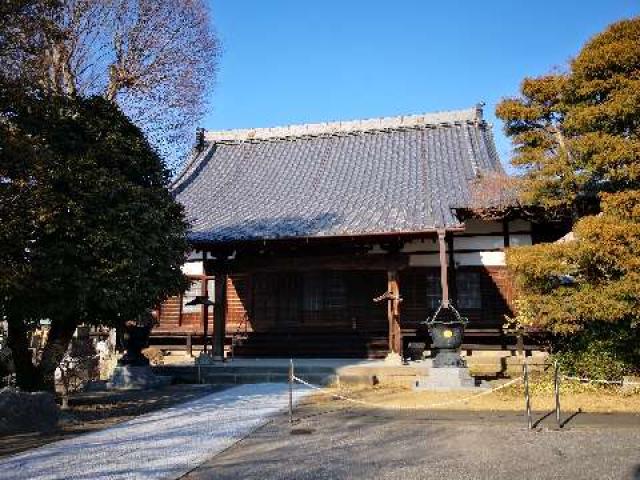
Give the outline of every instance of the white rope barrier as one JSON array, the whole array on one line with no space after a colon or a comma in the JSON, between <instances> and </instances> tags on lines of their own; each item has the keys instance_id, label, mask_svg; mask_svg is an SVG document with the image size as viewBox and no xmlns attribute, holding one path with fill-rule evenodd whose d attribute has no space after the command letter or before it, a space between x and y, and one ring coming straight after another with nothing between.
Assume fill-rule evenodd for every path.
<instances>
[{"instance_id":1,"label":"white rope barrier","mask_svg":"<svg viewBox=\"0 0 640 480\"><path fill-rule=\"evenodd\" d=\"M431 408L445 406L470 401L476 398L490 394L505 388L520 381L524 377L520 376L499 386L465 397L448 401L435 403L411 406L402 405L398 406L379 404L351 398L343 395L332 393L333 397L349 402L375 408L401 410L409 410ZM312 389L326 393L331 393L321 386L314 385L296 376L292 376L293 380Z\"/></svg>"},{"instance_id":2,"label":"white rope barrier","mask_svg":"<svg viewBox=\"0 0 640 480\"><path fill-rule=\"evenodd\" d=\"M570 376L562 375L562 379L571 381L575 381L585 383L609 384L616 385L640 385L640 382L631 382L629 381L625 382L621 380L606 380L592 379L584 377Z\"/></svg>"}]
</instances>

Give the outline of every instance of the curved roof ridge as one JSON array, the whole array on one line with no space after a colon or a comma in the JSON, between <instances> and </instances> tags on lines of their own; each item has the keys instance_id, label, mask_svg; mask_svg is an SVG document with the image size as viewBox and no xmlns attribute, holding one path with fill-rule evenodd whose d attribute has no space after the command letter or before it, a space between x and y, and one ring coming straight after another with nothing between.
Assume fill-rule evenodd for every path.
<instances>
[{"instance_id":1,"label":"curved roof ridge","mask_svg":"<svg viewBox=\"0 0 640 480\"><path fill-rule=\"evenodd\" d=\"M471 108L439 112L355 120L280 126L268 128L257 128L211 131L204 131L204 140L208 142L227 142L260 140L278 138L313 136L362 132L407 128L483 122L481 103Z\"/></svg>"}]
</instances>

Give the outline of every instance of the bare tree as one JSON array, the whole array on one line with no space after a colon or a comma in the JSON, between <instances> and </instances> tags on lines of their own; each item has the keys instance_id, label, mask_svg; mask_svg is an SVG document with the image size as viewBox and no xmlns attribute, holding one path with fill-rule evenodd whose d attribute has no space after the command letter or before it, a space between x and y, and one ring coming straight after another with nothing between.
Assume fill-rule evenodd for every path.
<instances>
[{"instance_id":1,"label":"bare tree","mask_svg":"<svg viewBox=\"0 0 640 480\"><path fill-rule=\"evenodd\" d=\"M170 167L176 169L192 138L193 128L205 112L214 81L219 53L218 42L212 27L208 10L203 0L62 0L63 8L56 20L64 34L60 40L52 42L43 55L43 81L47 87L58 93L86 96L99 95L117 103L128 116L143 129L153 143L166 158Z\"/></svg>"},{"instance_id":2,"label":"bare tree","mask_svg":"<svg viewBox=\"0 0 640 480\"><path fill-rule=\"evenodd\" d=\"M31 84L34 79L39 76L40 69L37 65L40 59L40 54L46 46L49 39L55 38L58 32L55 24L51 20L60 6L58 0L3 0L0 4L0 81L3 89L15 87L20 83L25 91L26 84ZM6 105L2 105L3 112Z\"/></svg>"}]
</instances>

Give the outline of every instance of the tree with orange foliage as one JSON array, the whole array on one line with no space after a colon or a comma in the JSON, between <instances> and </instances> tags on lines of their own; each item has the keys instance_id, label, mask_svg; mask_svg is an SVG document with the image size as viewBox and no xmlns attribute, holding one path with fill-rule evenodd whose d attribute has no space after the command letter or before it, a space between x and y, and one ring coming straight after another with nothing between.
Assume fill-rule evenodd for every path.
<instances>
[{"instance_id":1,"label":"tree with orange foliage","mask_svg":"<svg viewBox=\"0 0 640 480\"><path fill-rule=\"evenodd\" d=\"M619 375L638 366L640 353L640 17L615 23L589 41L564 72L523 80L520 97L504 99L497 107L497 116L505 122L505 128L515 145L515 155L511 162L521 170L522 203L542 207L551 217L572 219L573 235L565 242L512 248L507 253L507 266L514 273L521 293L518 314L521 323L545 329L555 335L555 346L561 350L577 352L574 370L594 370L587 364L598 364L597 374Z\"/></svg>"}]
</instances>

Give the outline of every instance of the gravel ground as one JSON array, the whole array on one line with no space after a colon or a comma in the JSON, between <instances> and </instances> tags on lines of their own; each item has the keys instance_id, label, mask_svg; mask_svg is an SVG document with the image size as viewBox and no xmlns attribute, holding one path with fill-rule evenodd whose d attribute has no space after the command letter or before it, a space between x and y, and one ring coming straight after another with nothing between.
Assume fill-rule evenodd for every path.
<instances>
[{"instance_id":1,"label":"gravel ground","mask_svg":"<svg viewBox=\"0 0 640 480\"><path fill-rule=\"evenodd\" d=\"M328 402L323 405L306 406L296 410L299 420L291 428L286 417L279 417L221 454L214 457L183 478L190 480L211 479L410 479L619 479L640 480L640 415L622 414L576 414L560 431L555 427L553 415L547 416L532 432L526 429L522 414L518 412L475 412L447 411L414 412L367 410L337 402ZM546 414L537 412L534 417L537 421Z\"/></svg>"},{"instance_id":2,"label":"gravel ground","mask_svg":"<svg viewBox=\"0 0 640 480\"><path fill-rule=\"evenodd\" d=\"M266 422L270 417L287 407L288 389L287 384L258 384L237 386L184 403L146 414L98 431L56 442L12 456L0 460L0 480L29 480L174 479L186 473L209 458L229 447ZM296 392L295 398L304 397L308 392Z\"/></svg>"},{"instance_id":3,"label":"gravel ground","mask_svg":"<svg viewBox=\"0 0 640 480\"><path fill-rule=\"evenodd\" d=\"M59 427L56 431L48 433L24 433L0 436L0 458L34 448L57 441L100 430L134 418L141 415L180 403L190 401L216 391L222 390L227 387L208 385L171 385L158 390L134 391L109 391L87 392L75 394L70 398L70 408L62 414L64 418L59 422Z\"/></svg>"}]
</instances>

